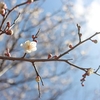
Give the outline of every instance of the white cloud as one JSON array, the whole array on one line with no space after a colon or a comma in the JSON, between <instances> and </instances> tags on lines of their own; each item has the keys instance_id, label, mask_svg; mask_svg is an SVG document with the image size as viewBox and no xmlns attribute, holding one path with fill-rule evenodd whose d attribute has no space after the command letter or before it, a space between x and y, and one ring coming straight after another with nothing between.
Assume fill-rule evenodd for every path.
<instances>
[{"instance_id":1,"label":"white cloud","mask_svg":"<svg viewBox=\"0 0 100 100\"><path fill-rule=\"evenodd\" d=\"M84 17L86 21L86 23L84 27L82 29L84 28L85 33L83 34L83 38L85 38L91 35L92 34L96 33L94 32L99 32L100 30L100 1L98 0L91 0L91 3L90 3L86 6L83 5L86 4L85 0L76 0L74 8L75 12L75 16L77 20L78 21L83 20L82 17ZM84 16L81 16L82 15Z\"/></svg>"},{"instance_id":2,"label":"white cloud","mask_svg":"<svg viewBox=\"0 0 100 100\"><path fill-rule=\"evenodd\" d=\"M91 33L88 35L93 34L96 32L100 32L100 3L97 1L93 1L89 7L88 5L86 16L85 14L86 21L87 19L86 25L86 29L88 33ZM97 41L100 41L100 36L95 37L99 40ZM86 34L86 36L87 36L87 35Z\"/></svg>"},{"instance_id":3,"label":"white cloud","mask_svg":"<svg viewBox=\"0 0 100 100\"><path fill-rule=\"evenodd\" d=\"M83 14L85 10L83 4L83 0L76 0L74 7L74 10L75 16L79 18L81 14L82 15Z\"/></svg>"}]
</instances>

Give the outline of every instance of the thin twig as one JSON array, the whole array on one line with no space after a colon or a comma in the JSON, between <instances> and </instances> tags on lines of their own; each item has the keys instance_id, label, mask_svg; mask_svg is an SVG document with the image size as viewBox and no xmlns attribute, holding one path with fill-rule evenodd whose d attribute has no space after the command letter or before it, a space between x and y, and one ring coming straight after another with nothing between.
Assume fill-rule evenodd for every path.
<instances>
[{"instance_id":1,"label":"thin twig","mask_svg":"<svg viewBox=\"0 0 100 100\"><path fill-rule=\"evenodd\" d=\"M1 71L0 72L0 77L4 74L11 68L12 68L12 66L8 66L6 67Z\"/></svg>"},{"instance_id":2,"label":"thin twig","mask_svg":"<svg viewBox=\"0 0 100 100\"><path fill-rule=\"evenodd\" d=\"M25 54L20 58L24 58L25 57L27 53L23 53Z\"/></svg>"},{"instance_id":3,"label":"thin twig","mask_svg":"<svg viewBox=\"0 0 100 100\"><path fill-rule=\"evenodd\" d=\"M97 32L88 38L80 42L74 46L70 49L63 53L58 56L58 58L60 58L66 54L67 54L74 49L85 42L89 40L93 37L97 35L98 34L100 34L100 32Z\"/></svg>"},{"instance_id":4,"label":"thin twig","mask_svg":"<svg viewBox=\"0 0 100 100\"><path fill-rule=\"evenodd\" d=\"M37 82L38 84L38 86L39 98L41 97L41 92L39 82Z\"/></svg>"},{"instance_id":5,"label":"thin twig","mask_svg":"<svg viewBox=\"0 0 100 100\"><path fill-rule=\"evenodd\" d=\"M96 74L97 72L100 68L100 64L99 66L95 72Z\"/></svg>"},{"instance_id":6,"label":"thin twig","mask_svg":"<svg viewBox=\"0 0 100 100\"><path fill-rule=\"evenodd\" d=\"M39 28L35 36L37 37L40 31L40 28Z\"/></svg>"},{"instance_id":7,"label":"thin twig","mask_svg":"<svg viewBox=\"0 0 100 100\"><path fill-rule=\"evenodd\" d=\"M34 62L32 62L32 64L35 70L37 76L40 76L35 66Z\"/></svg>"},{"instance_id":8,"label":"thin twig","mask_svg":"<svg viewBox=\"0 0 100 100\"><path fill-rule=\"evenodd\" d=\"M83 68L71 63L72 62L66 61L65 62L74 67L78 69L82 70L86 72L88 68Z\"/></svg>"},{"instance_id":9,"label":"thin twig","mask_svg":"<svg viewBox=\"0 0 100 100\"><path fill-rule=\"evenodd\" d=\"M44 83L40 75L40 79L41 81L43 87L44 85Z\"/></svg>"},{"instance_id":10,"label":"thin twig","mask_svg":"<svg viewBox=\"0 0 100 100\"><path fill-rule=\"evenodd\" d=\"M99 74L96 72L93 73L99 76L100 76L100 74Z\"/></svg>"},{"instance_id":11,"label":"thin twig","mask_svg":"<svg viewBox=\"0 0 100 100\"><path fill-rule=\"evenodd\" d=\"M80 34L81 36L80 30L81 26L77 24L78 31L79 41L80 43L81 41L81 37Z\"/></svg>"}]
</instances>

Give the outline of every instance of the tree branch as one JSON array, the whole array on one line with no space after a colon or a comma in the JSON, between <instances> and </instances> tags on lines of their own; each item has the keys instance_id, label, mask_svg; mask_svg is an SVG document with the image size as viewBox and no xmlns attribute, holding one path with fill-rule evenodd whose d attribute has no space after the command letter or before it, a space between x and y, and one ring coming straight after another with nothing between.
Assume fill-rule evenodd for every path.
<instances>
[{"instance_id":1,"label":"tree branch","mask_svg":"<svg viewBox=\"0 0 100 100\"><path fill-rule=\"evenodd\" d=\"M60 58L65 55L69 53L71 51L85 42L89 40L91 40L91 38L99 34L100 34L100 32L97 32L88 38L80 42L67 51L59 55L58 58Z\"/></svg>"}]
</instances>

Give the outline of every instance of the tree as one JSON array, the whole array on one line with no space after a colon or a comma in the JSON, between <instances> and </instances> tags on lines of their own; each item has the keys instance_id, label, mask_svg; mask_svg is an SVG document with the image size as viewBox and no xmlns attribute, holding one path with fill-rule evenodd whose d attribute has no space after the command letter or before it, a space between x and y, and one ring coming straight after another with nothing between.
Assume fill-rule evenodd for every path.
<instances>
[{"instance_id":1,"label":"tree","mask_svg":"<svg viewBox=\"0 0 100 100\"><path fill-rule=\"evenodd\" d=\"M84 56L80 58L81 54L79 54L79 50L81 50L80 46L82 46L85 42L90 41L97 44L97 40L92 38L95 36L99 34L100 34L100 32L97 32L91 36L83 40L82 39L81 27L78 23L76 26L77 28L77 32L74 31L76 27L71 27L73 26L72 19L73 21L72 15L74 15L70 13L71 5L72 4L65 4L62 2L63 7L55 11L51 14L46 14L41 12L43 12L42 6L45 2L45 0L44 1L32 0L28 0L23 2L19 1L14 4L13 3L12 1L7 1L4 3L0 2L0 12L1 16L0 33L1 41L0 46L3 46L2 47L0 51L0 64L1 62L0 71L0 77L1 75L0 81L1 85L0 86L0 90L1 99L3 100L7 99L12 100L14 96L14 100L35 100L39 99L39 97L44 100L54 100L62 98L62 95L71 89L73 89L73 85L76 83L72 82L71 78L74 74L71 71L72 66L76 68L80 71L80 70L84 71L81 81L81 85L84 86L84 82L87 76L89 76L92 74L100 75L98 74L99 66L95 71L93 67L87 67L85 68L77 65L76 62L77 62L76 58L80 60L81 62L81 59L85 59ZM9 9L8 5L10 5ZM37 86L36 84L37 81Z\"/></svg>"}]
</instances>

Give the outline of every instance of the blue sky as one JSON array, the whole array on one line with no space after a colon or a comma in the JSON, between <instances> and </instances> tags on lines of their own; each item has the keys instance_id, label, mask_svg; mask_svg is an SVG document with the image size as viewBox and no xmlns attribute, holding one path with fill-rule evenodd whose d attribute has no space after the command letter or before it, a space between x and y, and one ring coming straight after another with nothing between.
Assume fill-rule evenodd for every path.
<instances>
[{"instance_id":1,"label":"blue sky","mask_svg":"<svg viewBox=\"0 0 100 100\"><path fill-rule=\"evenodd\" d=\"M61 4L61 0L46 0L42 7L44 8L44 11L48 12L52 12L60 8L58 7L61 7L62 3Z\"/></svg>"},{"instance_id":2,"label":"blue sky","mask_svg":"<svg viewBox=\"0 0 100 100\"><path fill-rule=\"evenodd\" d=\"M87 22L83 25L81 25L82 29L81 31L83 35L83 39L84 39L98 31L100 31L100 13L99 15L100 9L100 0L74 0L73 3L74 3L73 10L75 15L75 19L74 19L76 23L76 24L81 22L79 21L85 19L86 21ZM74 100L83 100L85 99L81 97L83 97L88 94L90 90L94 95L94 93L93 89L94 91L97 87L98 90L100 87L100 77L96 75L92 75L89 77L87 77L87 79L85 83L85 87L84 88L80 86L82 85L80 83L81 75L84 73L80 70L75 73L74 71L70 71L69 74L72 75L73 85L75 85L75 86L69 93L68 92L69 96L65 95L67 94L66 92L63 98L65 98L62 100L66 100L66 98L71 99L69 100L73 100L73 99L75 96L76 95L72 94L74 90L74 94L76 92L80 94L77 94L77 99ZM100 64L100 42L97 43L99 44L96 44L88 42L89 43L85 44L88 45L88 49L86 45L86 47L86 48L88 52L87 54L88 58L84 60L81 61L80 65L83 67L88 67L97 68ZM42 5L42 9L43 7L44 9L45 14L47 12L53 12L58 9L58 8L62 6L62 4L60 0L46 0L46 2ZM94 38L98 40L99 42L100 40L100 35ZM86 100L92 100L89 98L93 98L92 96L88 96L90 97ZM76 87L77 85L78 89ZM21 0L17 0L19 1ZM84 46L85 48L85 45Z\"/></svg>"}]
</instances>

